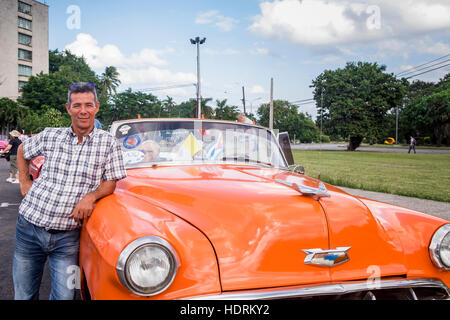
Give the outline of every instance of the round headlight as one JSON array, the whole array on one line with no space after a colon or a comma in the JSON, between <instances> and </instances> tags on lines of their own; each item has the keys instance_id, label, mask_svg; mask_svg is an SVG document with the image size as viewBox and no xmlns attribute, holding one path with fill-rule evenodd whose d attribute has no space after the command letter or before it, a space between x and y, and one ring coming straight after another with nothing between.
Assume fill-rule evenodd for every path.
<instances>
[{"instance_id":1,"label":"round headlight","mask_svg":"<svg viewBox=\"0 0 450 320\"><path fill-rule=\"evenodd\" d=\"M429 247L429 251L431 259L436 266L443 269L450 270L450 224L446 224L438 229L434 234Z\"/></svg>"},{"instance_id":2,"label":"round headlight","mask_svg":"<svg viewBox=\"0 0 450 320\"><path fill-rule=\"evenodd\" d=\"M139 295L148 296L159 294L168 288L174 279L177 270L179 266L179 261L174 250L167 241L157 237L144 237L134 241L125 248L120 255L117 263L116 268L121 283L134 293Z\"/></svg>"}]
</instances>

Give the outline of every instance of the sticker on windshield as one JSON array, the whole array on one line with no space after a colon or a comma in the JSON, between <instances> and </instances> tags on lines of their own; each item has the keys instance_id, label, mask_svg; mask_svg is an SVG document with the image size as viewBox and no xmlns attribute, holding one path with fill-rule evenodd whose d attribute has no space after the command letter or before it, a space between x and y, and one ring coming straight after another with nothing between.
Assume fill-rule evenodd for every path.
<instances>
[{"instance_id":1,"label":"sticker on windshield","mask_svg":"<svg viewBox=\"0 0 450 320\"><path fill-rule=\"evenodd\" d=\"M118 130L124 135L126 135L131 128L130 126L125 124L126 125L121 126Z\"/></svg>"},{"instance_id":2,"label":"sticker on windshield","mask_svg":"<svg viewBox=\"0 0 450 320\"><path fill-rule=\"evenodd\" d=\"M137 135L133 135L126 137L123 142L123 146L127 149L133 149L140 145L141 141L140 137Z\"/></svg>"},{"instance_id":3,"label":"sticker on windshield","mask_svg":"<svg viewBox=\"0 0 450 320\"><path fill-rule=\"evenodd\" d=\"M125 165L130 165L135 164L141 162L144 158L145 154L142 152L138 150L133 150L131 151L123 151L123 158Z\"/></svg>"}]
</instances>

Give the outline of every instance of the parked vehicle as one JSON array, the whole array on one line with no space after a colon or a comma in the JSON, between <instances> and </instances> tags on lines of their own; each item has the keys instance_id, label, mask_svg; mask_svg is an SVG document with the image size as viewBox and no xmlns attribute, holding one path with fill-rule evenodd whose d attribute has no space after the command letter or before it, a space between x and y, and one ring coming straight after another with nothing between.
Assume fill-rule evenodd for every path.
<instances>
[{"instance_id":1,"label":"parked vehicle","mask_svg":"<svg viewBox=\"0 0 450 320\"><path fill-rule=\"evenodd\" d=\"M114 122L110 130L122 147L128 176L117 183L115 193L98 201L94 213L82 227L80 249L80 268L83 297L87 299L371 299L449 299L450 271L450 224L445 220L412 210L348 194L338 188L303 175L304 169L299 166L292 171L293 162L285 155L290 152L287 143L281 148L277 138L269 129L254 125L223 121L187 119L141 119Z\"/></svg>"},{"instance_id":2,"label":"parked vehicle","mask_svg":"<svg viewBox=\"0 0 450 320\"><path fill-rule=\"evenodd\" d=\"M6 135L0 135L0 152L4 150L4 148L5 150L8 144L9 144L9 140L8 140Z\"/></svg>"}]
</instances>

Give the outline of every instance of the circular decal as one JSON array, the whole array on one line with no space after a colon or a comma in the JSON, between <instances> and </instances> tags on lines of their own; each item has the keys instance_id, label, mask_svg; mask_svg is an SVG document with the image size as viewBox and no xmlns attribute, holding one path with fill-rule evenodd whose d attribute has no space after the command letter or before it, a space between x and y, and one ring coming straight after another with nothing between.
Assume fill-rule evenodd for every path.
<instances>
[{"instance_id":1,"label":"circular decal","mask_svg":"<svg viewBox=\"0 0 450 320\"><path fill-rule=\"evenodd\" d=\"M141 141L140 137L136 135L133 135L126 137L123 142L123 146L127 149L133 149L140 145Z\"/></svg>"}]
</instances>

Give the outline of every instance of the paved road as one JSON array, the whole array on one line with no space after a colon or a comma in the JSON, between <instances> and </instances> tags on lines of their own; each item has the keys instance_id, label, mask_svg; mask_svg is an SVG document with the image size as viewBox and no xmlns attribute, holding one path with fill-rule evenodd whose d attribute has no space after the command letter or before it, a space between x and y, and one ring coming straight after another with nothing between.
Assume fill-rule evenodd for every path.
<instances>
[{"instance_id":1,"label":"paved road","mask_svg":"<svg viewBox=\"0 0 450 320\"><path fill-rule=\"evenodd\" d=\"M322 144L314 143L308 144L304 143L304 144L291 145L292 150L318 150L341 151L345 151L348 145L344 144L330 144L332 143ZM400 152L407 153L409 148L403 147L389 147L383 148L367 147L365 146L357 148L357 151L382 152ZM450 150L440 149L421 149L420 147L416 147L416 153L439 154L450 154Z\"/></svg>"},{"instance_id":2,"label":"paved road","mask_svg":"<svg viewBox=\"0 0 450 320\"><path fill-rule=\"evenodd\" d=\"M18 215L18 206L22 199L19 186L18 184L12 184L5 181L9 174L9 163L4 159L0 159L0 262L0 300L9 300L13 299L14 295L12 276L12 266L14 247L15 228ZM48 262L45 267L40 292L40 300L47 300L50 294L50 279L48 266Z\"/></svg>"},{"instance_id":3,"label":"paved road","mask_svg":"<svg viewBox=\"0 0 450 320\"><path fill-rule=\"evenodd\" d=\"M5 182L8 174L9 163L0 158L0 262L0 300L8 300L13 299L12 264L14 248L15 225L18 213L18 205L22 198L20 194L19 185L15 185ZM345 191L352 194L394 204L428 213L445 219L450 220L450 203L446 203L392 195L346 188L341 188ZM50 281L48 267L46 266L41 286L40 295L40 299L47 299L50 292ZM77 297L79 300L79 293Z\"/></svg>"},{"instance_id":4,"label":"paved road","mask_svg":"<svg viewBox=\"0 0 450 320\"><path fill-rule=\"evenodd\" d=\"M410 197L388 194L377 192L354 189L342 187L338 187L350 194L383 202L389 203L403 207L415 210L425 213L450 221L450 203L421 199Z\"/></svg>"}]
</instances>

